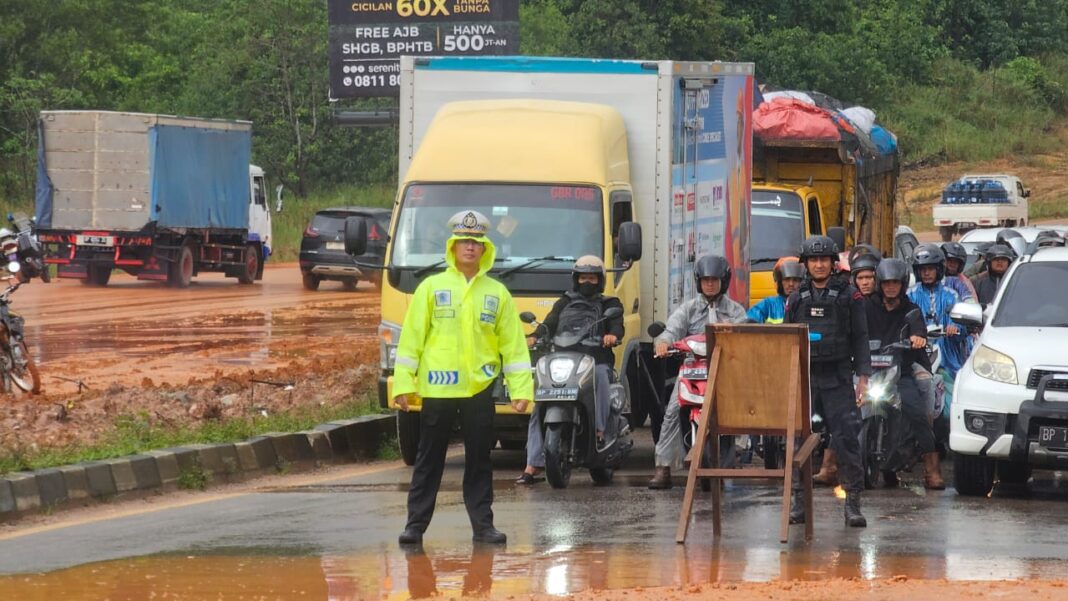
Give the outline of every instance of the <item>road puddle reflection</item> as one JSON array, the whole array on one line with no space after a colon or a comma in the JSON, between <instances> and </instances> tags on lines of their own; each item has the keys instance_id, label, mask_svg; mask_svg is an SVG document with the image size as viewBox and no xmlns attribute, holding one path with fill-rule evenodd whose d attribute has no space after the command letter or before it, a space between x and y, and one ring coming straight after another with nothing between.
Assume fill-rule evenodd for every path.
<instances>
[{"instance_id":1,"label":"road puddle reflection","mask_svg":"<svg viewBox=\"0 0 1068 601\"><path fill-rule=\"evenodd\" d=\"M313 599L333 601L388 600L475 596L501 599L536 593L563 595L576 592L721 582L793 580L820 580L839 578L883 579L888 578L971 580L1050 579L1063 576L1063 563L1051 560L992 559L983 555L934 557L903 555L879 555L874 549L862 548L859 553L800 547L789 549L690 545L682 546L555 547L544 550L501 548L486 546L449 551L385 548L375 553L280 556L265 554L160 555L89 564L42 574L23 574L0 577L0 590L4 599L27 601L62 599L66 601L220 600Z\"/></svg>"}]
</instances>

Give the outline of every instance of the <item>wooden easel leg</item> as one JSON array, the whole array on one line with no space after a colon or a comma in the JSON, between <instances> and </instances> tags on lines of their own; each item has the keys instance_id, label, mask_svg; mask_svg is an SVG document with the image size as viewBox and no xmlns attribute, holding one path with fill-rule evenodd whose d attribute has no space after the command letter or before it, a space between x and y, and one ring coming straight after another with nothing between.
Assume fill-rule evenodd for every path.
<instances>
[{"instance_id":1,"label":"wooden easel leg","mask_svg":"<svg viewBox=\"0 0 1068 601\"><path fill-rule=\"evenodd\" d=\"M701 452L694 449L697 453L692 459L690 463L679 521L677 525L676 542L680 544L685 542L688 530L693 505L696 482L696 472L700 464Z\"/></svg>"},{"instance_id":2,"label":"wooden easel leg","mask_svg":"<svg viewBox=\"0 0 1068 601\"><path fill-rule=\"evenodd\" d=\"M721 535L721 518L722 486L724 481L721 477L711 478L711 485L713 509L713 533L714 537ZM720 468L720 462L719 435L713 435L710 439L706 439L705 444L711 447L711 464L715 470ZM713 428L714 433L719 428Z\"/></svg>"},{"instance_id":3,"label":"wooden easel leg","mask_svg":"<svg viewBox=\"0 0 1068 601\"><path fill-rule=\"evenodd\" d=\"M789 518L793 481L793 469L797 443L796 438L796 422L799 402L801 398L798 388L801 380L799 365L795 364L791 367L788 380L790 388L786 430L784 439L786 443L783 504L780 522L780 543L788 543ZM798 345L795 340L791 356L797 356Z\"/></svg>"}]
</instances>

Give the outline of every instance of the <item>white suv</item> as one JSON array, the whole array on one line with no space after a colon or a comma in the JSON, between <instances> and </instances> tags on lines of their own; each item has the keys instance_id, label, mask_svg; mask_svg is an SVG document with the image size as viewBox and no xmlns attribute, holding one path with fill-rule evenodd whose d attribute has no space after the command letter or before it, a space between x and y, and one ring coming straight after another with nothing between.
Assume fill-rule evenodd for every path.
<instances>
[{"instance_id":1,"label":"white suv","mask_svg":"<svg viewBox=\"0 0 1068 601\"><path fill-rule=\"evenodd\" d=\"M954 485L960 495L987 495L995 482L995 471L1000 482L1026 484L1032 468L1068 469L1068 247L1039 248L1034 254L1020 258L1011 266L993 303L983 312L977 304L956 304L950 316L960 324L984 327L973 352L957 375L950 417L950 447L954 454Z\"/></svg>"}]
</instances>

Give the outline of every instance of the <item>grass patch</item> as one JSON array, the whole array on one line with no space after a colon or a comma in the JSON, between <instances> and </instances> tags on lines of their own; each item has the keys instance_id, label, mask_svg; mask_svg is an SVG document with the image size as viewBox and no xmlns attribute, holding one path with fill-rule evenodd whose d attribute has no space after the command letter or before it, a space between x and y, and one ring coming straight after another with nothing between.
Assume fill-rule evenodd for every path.
<instances>
[{"instance_id":1,"label":"grass patch","mask_svg":"<svg viewBox=\"0 0 1068 601\"><path fill-rule=\"evenodd\" d=\"M152 450L197 443L219 443L236 442L272 431L289 432L305 430L325 422L379 413L378 401L370 392L335 406L309 407L267 416L253 415L185 426L169 426L152 420L147 412L121 416L115 420L115 427L98 443L51 449L5 449L0 457L0 474L16 471L39 469L87 461L108 459ZM187 476L195 484L195 476Z\"/></svg>"},{"instance_id":2,"label":"grass patch","mask_svg":"<svg viewBox=\"0 0 1068 601\"><path fill-rule=\"evenodd\" d=\"M178 488L186 490L205 490L208 482L208 475L197 460L191 467L180 471L177 482Z\"/></svg>"},{"instance_id":3,"label":"grass patch","mask_svg":"<svg viewBox=\"0 0 1068 601\"><path fill-rule=\"evenodd\" d=\"M379 460L397 460L401 458L401 455L398 441L395 437L391 437L382 442L375 454L375 458Z\"/></svg>"},{"instance_id":4,"label":"grass patch","mask_svg":"<svg viewBox=\"0 0 1068 601\"><path fill-rule=\"evenodd\" d=\"M1049 89L1061 89L1063 58L1050 58L1043 65L1035 61L1033 67L1041 77L1011 66L983 71L954 59L942 59L934 65L932 81L927 85L910 84L903 86L880 114L881 120L898 136L904 161L910 163L953 161L986 161L1010 155L1033 155L1047 153L1064 147L1065 142L1050 134L1054 123L1066 108L1063 96L1050 94Z\"/></svg>"},{"instance_id":5,"label":"grass patch","mask_svg":"<svg viewBox=\"0 0 1068 601\"><path fill-rule=\"evenodd\" d=\"M273 213L273 232L275 250L271 261L293 261L298 258L302 234L316 211L324 208L345 206L388 207L392 206L397 186L390 184L361 187L345 187L313 193L303 198L291 198L283 200L283 213Z\"/></svg>"}]
</instances>

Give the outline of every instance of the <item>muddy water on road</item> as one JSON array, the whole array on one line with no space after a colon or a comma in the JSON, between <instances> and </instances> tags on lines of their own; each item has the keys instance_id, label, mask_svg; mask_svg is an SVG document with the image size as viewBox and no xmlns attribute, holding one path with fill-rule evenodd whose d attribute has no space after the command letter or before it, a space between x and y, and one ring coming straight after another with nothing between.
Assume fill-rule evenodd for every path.
<instances>
[{"instance_id":1,"label":"muddy water on road","mask_svg":"<svg viewBox=\"0 0 1068 601\"><path fill-rule=\"evenodd\" d=\"M404 552L393 547L376 554L309 556L276 556L267 551L227 555L164 555L91 564L45 574L0 577L0 587L6 598L29 601L63 599L68 601L170 599L328 599L332 601L371 599L402 599L468 595L504 599L517 595L537 594L562 595L579 592L671 586L682 587L713 582L821 581L834 579L834 587L858 585L841 579L1045 580L1064 576L1062 562L1001 559L977 560L952 556L928 557L816 552L802 549L785 552L777 548L724 549L692 545L681 547L559 547L546 550L480 548L468 553Z\"/></svg>"},{"instance_id":2,"label":"muddy water on road","mask_svg":"<svg viewBox=\"0 0 1068 601\"><path fill-rule=\"evenodd\" d=\"M294 266L267 270L264 281L254 286L240 286L231 281L207 275L188 289L180 291L118 275L108 288L92 288L70 281L28 285L18 291L16 308L26 319L27 345L41 367L46 393L75 392L74 379L100 389L113 383L137 387L147 378L155 384L181 385L192 379L212 376L216 371L281 368L294 358L311 358L343 352L357 340L364 344L373 337L378 321L378 295L367 284L356 292L345 292L325 284L319 293L302 290L298 269Z\"/></svg>"}]
</instances>

